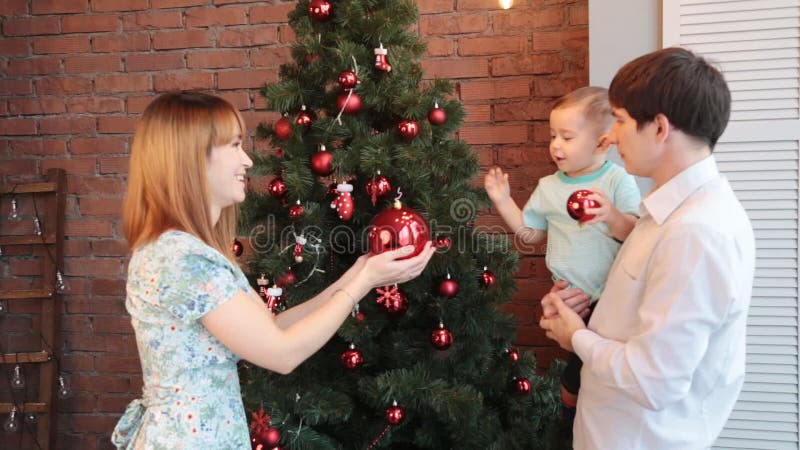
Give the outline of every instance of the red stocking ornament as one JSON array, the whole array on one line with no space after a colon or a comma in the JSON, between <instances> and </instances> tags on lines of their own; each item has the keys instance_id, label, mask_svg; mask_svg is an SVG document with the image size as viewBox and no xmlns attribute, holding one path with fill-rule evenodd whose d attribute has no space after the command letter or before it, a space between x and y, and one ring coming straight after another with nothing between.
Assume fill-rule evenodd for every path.
<instances>
[{"instance_id":1,"label":"red stocking ornament","mask_svg":"<svg viewBox=\"0 0 800 450\"><path fill-rule=\"evenodd\" d=\"M352 196L353 186L347 182L337 185L337 197L331 204L331 208L337 209L336 210L340 219L344 221L348 221L352 218L354 211L354 204Z\"/></svg>"},{"instance_id":2,"label":"red stocking ornament","mask_svg":"<svg viewBox=\"0 0 800 450\"><path fill-rule=\"evenodd\" d=\"M388 49L383 47L381 42L379 48L374 48L374 53L376 57L375 66L378 70L389 73L392 69L392 66L387 62Z\"/></svg>"}]
</instances>

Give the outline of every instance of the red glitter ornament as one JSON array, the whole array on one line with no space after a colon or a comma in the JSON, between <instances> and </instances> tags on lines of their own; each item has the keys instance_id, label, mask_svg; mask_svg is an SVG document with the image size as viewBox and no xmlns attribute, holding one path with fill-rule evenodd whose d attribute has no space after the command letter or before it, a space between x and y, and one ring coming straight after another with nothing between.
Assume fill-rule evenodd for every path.
<instances>
[{"instance_id":1,"label":"red glitter ornament","mask_svg":"<svg viewBox=\"0 0 800 450\"><path fill-rule=\"evenodd\" d=\"M397 125L397 129L400 135L404 140L409 141L413 140L417 136L419 132L419 124L415 120L407 119L402 121Z\"/></svg>"},{"instance_id":2,"label":"red glitter ornament","mask_svg":"<svg viewBox=\"0 0 800 450\"><path fill-rule=\"evenodd\" d=\"M452 344L454 339L452 334L449 330L445 328L443 323L441 321L439 324L439 328L435 330L431 334L430 339L435 348L439 350L447 350Z\"/></svg>"},{"instance_id":3,"label":"red glitter ornament","mask_svg":"<svg viewBox=\"0 0 800 450\"><path fill-rule=\"evenodd\" d=\"M349 349L347 350L341 355L340 360L344 367L350 370L355 370L363 364L364 360L363 354L358 350L355 349L355 345L351 343Z\"/></svg>"},{"instance_id":4,"label":"red glitter ornament","mask_svg":"<svg viewBox=\"0 0 800 450\"><path fill-rule=\"evenodd\" d=\"M385 414L387 422L391 425L398 425L404 421L405 415L404 407L398 406L396 401L393 401L392 406L388 407Z\"/></svg>"},{"instance_id":5,"label":"red glitter ornament","mask_svg":"<svg viewBox=\"0 0 800 450\"><path fill-rule=\"evenodd\" d=\"M270 182L267 188L268 193L273 197L278 198L282 198L286 194L287 190L286 185L284 181L281 177L276 177Z\"/></svg>"},{"instance_id":6,"label":"red glitter ornament","mask_svg":"<svg viewBox=\"0 0 800 450\"><path fill-rule=\"evenodd\" d=\"M587 197L594 192L584 189L574 191L567 200L566 208L568 213L571 217L579 222L584 222L590 220L596 216L594 215L585 213L585 208L595 208L599 206L598 202Z\"/></svg>"}]
</instances>

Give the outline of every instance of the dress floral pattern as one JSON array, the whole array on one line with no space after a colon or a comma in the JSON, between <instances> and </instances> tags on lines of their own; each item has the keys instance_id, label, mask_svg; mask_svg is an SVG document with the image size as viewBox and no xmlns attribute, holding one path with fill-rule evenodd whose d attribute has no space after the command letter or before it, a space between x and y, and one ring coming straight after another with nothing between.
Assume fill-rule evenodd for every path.
<instances>
[{"instance_id":1,"label":"dress floral pattern","mask_svg":"<svg viewBox=\"0 0 800 450\"><path fill-rule=\"evenodd\" d=\"M170 231L162 234L157 240L138 249L131 257L128 273L126 308L131 316L141 362L144 384L143 397L130 403L114 430L111 441L120 449L249 449L250 443L236 365L239 359L204 328L199 319L241 290L250 291L249 283L240 269L217 251L189 233Z\"/></svg>"}]
</instances>

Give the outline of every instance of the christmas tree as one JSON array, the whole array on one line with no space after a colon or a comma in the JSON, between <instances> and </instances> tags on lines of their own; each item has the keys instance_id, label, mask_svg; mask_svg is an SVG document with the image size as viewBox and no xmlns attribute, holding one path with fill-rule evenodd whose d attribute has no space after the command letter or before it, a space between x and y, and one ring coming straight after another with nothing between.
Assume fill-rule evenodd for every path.
<instances>
[{"instance_id":1,"label":"christmas tree","mask_svg":"<svg viewBox=\"0 0 800 450\"><path fill-rule=\"evenodd\" d=\"M473 185L478 169L477 157L463 141L452 138L465 115L447 80L424 80L419 61L426 47L410 29L419 18L415 3L409 0L300 0L288 19L298 38L292 50L293 63L281 66L280 81L262 90L270 108L283 115L277 122L259 127L258 138L269 140L274 151L255 157L254 173L271 179L265 193L251 192L242 209L241 233L249 236L254 252L248 268L267 306L276 312L315 295L336 279L364 252L428 237L439 247L423 275L411 282L377 289L373 298L366 297L329 343L292 373L284 377L243 362L241 376L244 401L252 416L253 447L294 449L385 448L466 449L549 449L558 420L558 382L554 376L538 376L533 355L512 348L516 324L511 316L497 309L513 295L517 258L505 236L475 232L476 213L488 204L484 192ZM409 234L383 235L399 222Z\"/></svg>"}]
</instances>

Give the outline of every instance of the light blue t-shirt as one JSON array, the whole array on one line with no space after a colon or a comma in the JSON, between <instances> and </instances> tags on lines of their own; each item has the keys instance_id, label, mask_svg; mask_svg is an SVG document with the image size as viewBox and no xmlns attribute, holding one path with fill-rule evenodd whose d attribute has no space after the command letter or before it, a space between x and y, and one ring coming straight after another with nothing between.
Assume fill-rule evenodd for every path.
<instances>
[{"instance_id":1,"label":"light blue t-shirt","mask_svg":"<svg viewBox=\"0 0 800 450\"><path fill-rule=\"evenodd\" d=\"M567 199L575 190L595 188L602 190L622 213L638 215L641 196L634 178L621 167L607 160L600 169L593 173L577 177L569 177L560 171L540 179L538 185L523 209L523 222L526 227L547 231L546 265L556 279L565 279L591 296L593 301L599 298L604 288L608 272L621 244L611 236L608 226L604 223L583 225L569 216L566 209Z\"/></svg>"}]
</instances>

